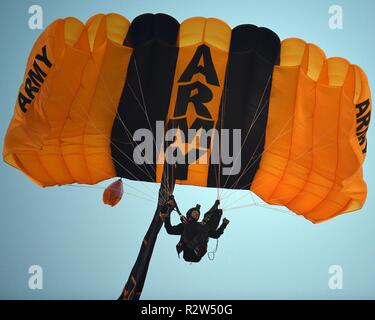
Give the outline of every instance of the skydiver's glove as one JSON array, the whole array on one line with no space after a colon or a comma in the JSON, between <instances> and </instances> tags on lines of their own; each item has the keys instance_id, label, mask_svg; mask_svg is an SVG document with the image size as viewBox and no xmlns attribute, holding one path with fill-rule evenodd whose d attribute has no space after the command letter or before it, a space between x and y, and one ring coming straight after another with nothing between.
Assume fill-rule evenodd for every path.
<instances>
[{"instance_id":1,"label":"skydiver's glove","mask_svg":"<svg viewBox=\"0 0 375 320\"><path fill-rule=\"evenodd\" d=\"M160 213L159 216L162 221L166 221L165 220L170 214L170 213L173 209L169 203L170 200L169 200L163 204L160 209Z\"/></svg>"},{"instance_id":2,"label":"skydiver's glove","mask_svg":"<svg viewBox=\"0 0 375 320\"><path fill-rule=\"evenodd\" d=\"M176 203L173 195L172 194L166 202L166 204L167 204L169 208L173 210L176 206Z\"/></svg>"},{"instance_id":3,"label":"skydiver's glove","mask_svg":"<svg viewBox=\"0 0 375 320\"><path fill-rule=\"evenodd\" d=\"M159 216L162 221L164 222L166 218L167 218L169 214L167 213L160 212Z\"/></svg>"},{"instance_id":4,"label":"skydiver's glove","mask_svg":"<svg viewBox=\"0 0 375 320\"><path fill-rule=\"evenodd\" d=\"M161 214L167 214L168 212L168 206L165 204L161 206L160 211Z\"/></svg>"},{"instance_id":5,"label":"skydiver's glove","mask_svg":"<svg viewBox=\"0 0 375 320\"><path fill-rule=\"evenodd\" d=\"M166 213L170 213L176 206L176 204L173 196L170 196L168 200L162 205L160 210L162 214Z\"/></svg>"},{"instance_id":6,"label":"skydiver's glove","mask_svg":"<svg viewBox=\"0 0 375 320\"><path fill-rule=\"evenodd\" d=\"M212 208L212 209L217 210L220 204L220 200L218 199L217 199L214 204Z\"/></svg>"},{"instance_id":7,"label":"skydiver's glove","mask_svg":"<svg viewBox=\"0 0 375 320\"><path fill-rule=\"evenodd\" d=\"M223 224L226 226L231 222L226 218L223 219Z\"/></svg>"},{"instance_id":8,"label":"skydiver's glove","mask_svg":"<svg viewBox=\"0 0 375 320\"><path fill-rule=\"evenodd\" d=\"M171 211L174 209L170 207L168 203L166 203L162 205L160 209L160 212L163 214L167 214L167 216L170 212Z\"/></svg>"}]
</instances>

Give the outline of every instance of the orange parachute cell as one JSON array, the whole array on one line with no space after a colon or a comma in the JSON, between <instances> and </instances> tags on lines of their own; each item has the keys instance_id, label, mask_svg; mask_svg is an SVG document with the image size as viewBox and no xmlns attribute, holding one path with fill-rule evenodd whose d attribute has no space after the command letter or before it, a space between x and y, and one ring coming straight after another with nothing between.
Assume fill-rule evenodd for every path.
<instances>
[{"instance_id":1,"label":"orange parachute cell","mask_svg":"<svg viewBox=\"0 0 375 320\"><path fill-rule=\"evenodd\" d=\"M112 183L104 190L103 195L103 203L111 206L112 207L118 204L122 198L123 194L123 183L121 179L118 179L118 180Z\"/></svg>"}]
</instances>

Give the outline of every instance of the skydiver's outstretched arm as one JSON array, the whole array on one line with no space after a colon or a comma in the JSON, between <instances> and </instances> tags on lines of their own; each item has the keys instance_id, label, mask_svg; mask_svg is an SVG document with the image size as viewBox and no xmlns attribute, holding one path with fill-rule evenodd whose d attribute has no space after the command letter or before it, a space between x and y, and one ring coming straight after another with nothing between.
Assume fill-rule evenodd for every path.
<instances>
[{"instance_id":1,"label":"skydiver's outstretched arm","mask_svg":"<svg viewBox=\"0 0 375 320\"><path fill-rule=\"evenodd\" d=\"M225 218L224 218L222 223L218 229L214 230L209 232L209 237L214 239L218 239L223 233L225 229L229 223L229 220Z\"/></svg>"},{"instance_id":2,"label":"skydiver's outstretched arm","mask_svg":"<svg viewBox=\"0 0 375 320\"><path fill-rule=\"evenodd\" d=\"M183 231L184 225L183 227L183 223L179 223L178 225L172 226L171 223L170 218L170 214L168 214L165 219L164 221L164 225L166 230L168 234L175 235L181 235Z\"/></svg>"},{"instance_id":3,"label":"skydiver's outstretched arm","mask_svg":"<svg viewBox=\"0 0 375 320\"><path fill-rule=\"evenodd\" d=\"M218 210L218 208L220 204L220 200L216 200L214 204L209 210L207 213L215 210Z\"/></svg>"},{"instance_id":4,"label":"skydiver's outstretched arm","mask_svg":"<svg viewBox=\"0 0 375 320\"><path fill-rule=\"evenodd\" d=\"M175 226L171 226L170 216L171 212L172 212L176 205L174 198L169 200L161 207L160 218L164 221L164 225L166 230L168 234L177 235L181 235L183 231L183 224L181 223Z\"/></svg>"}]
</instances>

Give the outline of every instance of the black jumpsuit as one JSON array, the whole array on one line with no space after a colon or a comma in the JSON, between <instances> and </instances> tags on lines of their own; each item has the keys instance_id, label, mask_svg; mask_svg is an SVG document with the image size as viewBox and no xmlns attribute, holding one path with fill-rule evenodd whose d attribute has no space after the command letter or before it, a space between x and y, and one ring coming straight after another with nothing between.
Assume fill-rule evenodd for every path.
<instances>
[{"instance_id":1,"label":"black jumpsuit","mask_svg":"<svg viewBox=\"0 0 375 320\"><path fill-rule=\"evenodd\" d=\"M212 228L212 224L203 222L199 222L194 220L190 220L185 223L180 223L174 226L171 225L170 216L169 213L165 220L165 228L168 234L175 235L181 235L180 243L176 246L179 253L183 250L183 256L186 261L193 262L199 262L207 251L208 238L218 239L223 234L226 224L222 223L219 228ZM210 209L209 213L221 216L222 211L214 207Z\"/></svg>"}]
</instances>

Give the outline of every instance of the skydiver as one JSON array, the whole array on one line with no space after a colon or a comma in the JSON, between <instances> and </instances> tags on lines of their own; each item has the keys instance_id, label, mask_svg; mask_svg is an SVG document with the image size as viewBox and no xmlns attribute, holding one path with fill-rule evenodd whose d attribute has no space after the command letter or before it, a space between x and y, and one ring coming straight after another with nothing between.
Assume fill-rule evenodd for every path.
<instances>
[{"instance_id":1,"label":"skydiver","mask_svg":"<svg viewBox=\"0 0 375 320\"><path fill-rule=\"evenodd\" d=\"M181 236L179 243L176 245L176 249L179 255L183 251L183 259L189 262L199 262L206 253L209 238L218 239L223 233L229 223L228 219L224 218L222 224L218 228L222 214L222 209L217 208L221 201L217 200L209 211L205 213L203 221L199 221L200 213L200 205L197 204L195 207L189 209L186 214L186 217L181 216L181 220L182 222L174 226L171 225L170 216L171 212L178 207L173 197L172 197L161 207L160 217L164 222L165 228L168 234Z\"/></svg>"}]
</instances>

